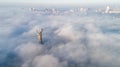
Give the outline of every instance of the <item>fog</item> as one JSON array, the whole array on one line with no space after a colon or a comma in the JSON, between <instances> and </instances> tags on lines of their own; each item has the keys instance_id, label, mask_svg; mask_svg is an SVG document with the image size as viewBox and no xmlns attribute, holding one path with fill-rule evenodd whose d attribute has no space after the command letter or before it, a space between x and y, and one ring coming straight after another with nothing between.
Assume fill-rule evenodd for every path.
<instances>
[{"instance_id":1,"label":"fog","mask_svg":"<svg viewBox=\"0 0 120 67\"><path fill-rule=\"evenodd\" d=\"M0 67L120 67L120 18L119 20L120 16L119 14L112 14L86 13L80 13L82 14L74 13L66 13L57 15L45 13L41 14L38 12L31 11L29 8L16 8L11 7L13 8L0 8ZM39 44L36 35L36 30L39 28L43 28L43 44Z\"/></svg>"}]
</instances>

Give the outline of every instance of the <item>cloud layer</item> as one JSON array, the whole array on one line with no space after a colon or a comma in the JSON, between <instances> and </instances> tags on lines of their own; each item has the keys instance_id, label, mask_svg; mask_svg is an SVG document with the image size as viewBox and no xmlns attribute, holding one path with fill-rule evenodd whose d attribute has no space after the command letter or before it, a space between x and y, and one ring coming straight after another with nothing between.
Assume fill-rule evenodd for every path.
<instances>
[{"instance_id":1,"label":"cloud layer","mask_svg":"<svg viewBox=\"0 0 120 67\"><path fill-rule=\"evenodd\" d=\"M15 8L8 8L10 9L5 8L1 8L0 15L0 24L1 22L0 29L0 67L51 67L119 67L120 65L120 44L120 22L119 15L110 15L104 14L106 15L100 14L84 14L86 15L81 14L79 15L75 13L76 14L56 15L45 15L38 13L33 12L27 9ZM36 36L36 31L39 27L44 29L43 32L43 44L38 44L38 42Z\"/></svg>"}]
</instances>

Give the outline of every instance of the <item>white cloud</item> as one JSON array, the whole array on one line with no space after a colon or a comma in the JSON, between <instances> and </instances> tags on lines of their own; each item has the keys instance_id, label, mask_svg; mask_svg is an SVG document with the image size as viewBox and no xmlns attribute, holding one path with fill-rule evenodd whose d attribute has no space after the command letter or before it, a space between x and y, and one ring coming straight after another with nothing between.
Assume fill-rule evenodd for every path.
<instances>
[{"instance_id":1,"label":"white cloud","mask_svg":"<svg viewBox=\"0 0 120 67\"><path fill-rule=\"evenodd\" d=\"M51 55L42 55L44 56L39 56L35 57L35 58L32 63L33 65L33 67L61 67L59 60Z\"/></svg>"},{"instance_id":2,"label":"white cloud","mask_svg":"<svg viewBox=\"0 0 120 67\"><path fill-rule=\"evenodd\" d=\"M25 59L25 61L33 58L37 55L38 55L44 52L44 47L41 45L35 44L31 42L28 43L24 44L23 44L17 47L15 50L19 56L23 58L24 61Z\"/></svg>"},{"instance_id":3,"label":"white cloud","mask_svg":"<svg viewBox=\"0 0 120 67\"><path fill-rule=\"evenodd\" d=\"M17 56L22 59L21 66L22 67L31 67L29 66L36 67L73 67L84 67L88 66L93 67L119 67L120 57L119 58L120 53L119 46L120 40L119 36L119 32L115 32L110 30L119 30L119 26L118 25L116 26L119 20L117 17L112 20L116 21L116 23L110 21L111 16L106 17L102 15L100 15L100 17L93 14L94 15L85 15L87 16L80 15L78 16L75 14L57 16L51 15L47 15L34 13L26 9L20 11L14 11L17 9L11 9L10 12L6 10L5 10L8 15L5 15L5 18L2 17L3 22L0 22L0 23L4 24L4 25L0 27L0 36L3 38L0 38L0 43L2 43L3 45L0 44L0 48L1 53L2 51L4 52L0 54L1 57L6 56L9 51L14 51ZM36 37L36 30L39 26L40 27L44 29L43 32L43 40L44 44L38 44ZM13 13L14 14L14 15L9 14L9 13ZM5 19L8 17L10 19ZM105 19L106 20L101 20L101 19ZM17 60L13 62L13 63L17 61ZM14 67L14 63L12 67ZM107 30L104 32L102 31ZM14 12L16 13L15 15ZM1 59L4 60L6 59ZM3 62L6 63L8 62Z\"/></svg>"}]
</instances>

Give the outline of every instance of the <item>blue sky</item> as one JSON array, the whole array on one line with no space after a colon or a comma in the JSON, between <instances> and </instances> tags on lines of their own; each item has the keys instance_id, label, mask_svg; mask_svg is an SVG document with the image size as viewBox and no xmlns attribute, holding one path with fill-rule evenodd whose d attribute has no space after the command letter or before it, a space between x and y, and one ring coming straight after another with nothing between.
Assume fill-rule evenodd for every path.
<instances>
[{"instance_id":1,"label":"blue sky","mask_svg":"<svg viewBox=\"0 0 120 67\"><path fill-rule=\"evenodd\" d=\"M4 3L2 2L7 3L35 3L48 4L85 4L98 3L119 3L120 1L120 0L0 0L0 3Z\"/></svg>"}]
</instances>

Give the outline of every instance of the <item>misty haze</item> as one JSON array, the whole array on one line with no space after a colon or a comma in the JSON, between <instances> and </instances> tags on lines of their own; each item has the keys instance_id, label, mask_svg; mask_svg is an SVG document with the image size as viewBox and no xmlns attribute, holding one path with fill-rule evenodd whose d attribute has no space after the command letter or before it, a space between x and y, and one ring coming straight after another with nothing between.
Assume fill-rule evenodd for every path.
<instances>
[{"instance_id":1,"label":"misty haze","mask_svg":"<svg viewBox=\"0 0 120 67\"><path fill-rule=\"evenodd\" d=\"M73 7L44 7L40 6L36 7L10 6L12 7L5 6L1 6L0 9L0 67L120 67L120 8L118 7L114 7L110 5L105 5L101 7L85 7L81 6ZM42 31L39 30L42 29Z\"/></svg>"}]
</instances>

